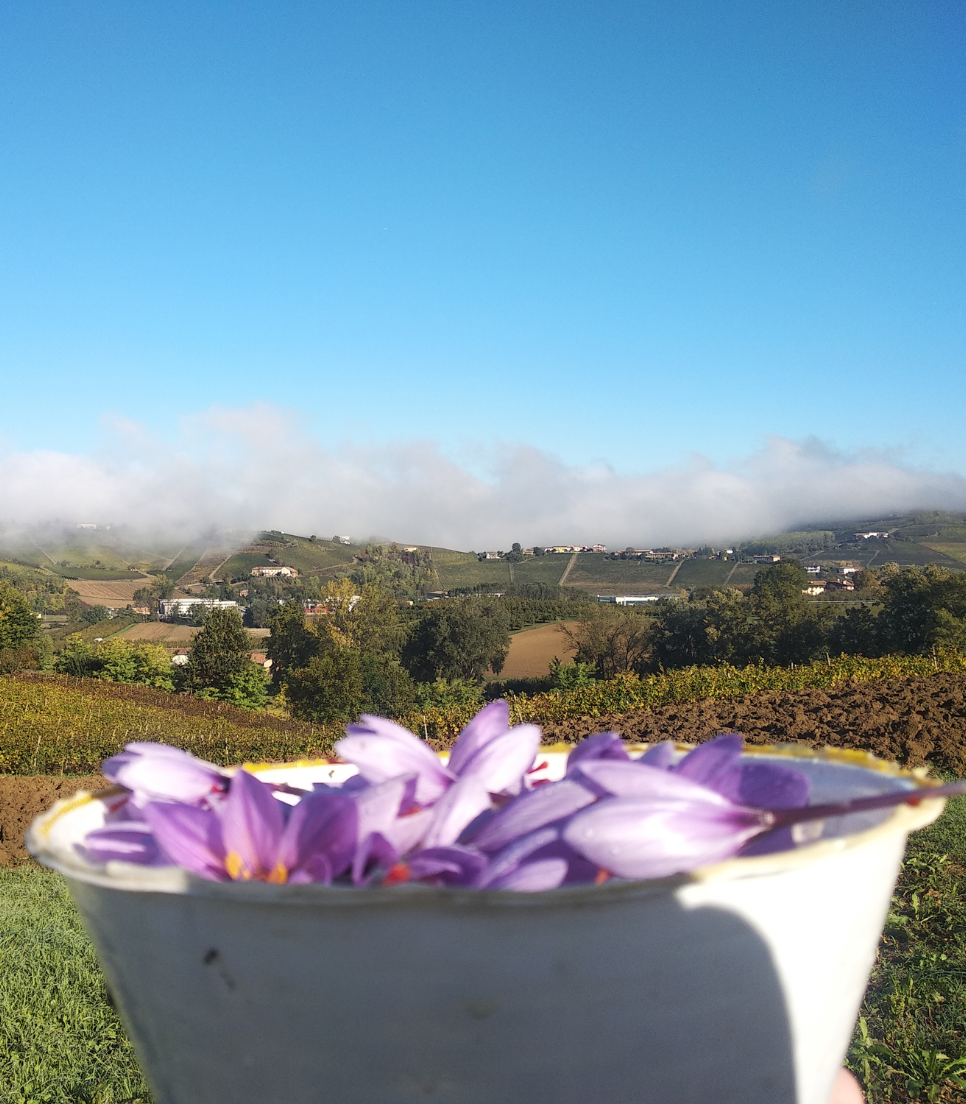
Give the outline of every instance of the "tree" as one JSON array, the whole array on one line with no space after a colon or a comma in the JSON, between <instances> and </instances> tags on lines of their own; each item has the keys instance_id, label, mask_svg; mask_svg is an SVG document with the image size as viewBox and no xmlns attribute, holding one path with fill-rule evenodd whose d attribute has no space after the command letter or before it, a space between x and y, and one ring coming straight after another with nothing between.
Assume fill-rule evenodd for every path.
<instances>
[{"instance_id":1,"label":"tree","mask_svg":"<svg viewBox=\"0 0 966 1104\"><path fill-rule=\"evenodd\" d=\"M340 647L330 643L328 650L312 659L306 667L291 672L286 685L286 695L293 713L298 718L324 724L342 723L354 720L363 712L377 713L384 716L397 717L409 712L415 706L415 690L411 678L395 658L362 653L350 647Z\"/></svg>"},{"instance_id":2,"label":"tree","mask_svg":"<svg viewBox=\"0 0 966 1104\"><path fill-rule=\"evenodd\" d=\"M575 662L592 666L600 678L607 679L626 671L643 671L650 665L654 634L652 620L643 613L614 606L594 604L574 628L561 626L561 630L576 647Z\"/></svg>"},{"instance_id":3,"label":"tree","mask_svg":"<svg viewBox=\"0 0 966 1104\"><path fill-rule=\"evenodd\" d=\"M89 625L94 625L108 619L109 615L106 608L101 605L95 605L84 610L80 619Z\"/></svg>"},{"instance_id":4,"label":"tree","mask_svg":"<svg viewBox=\"0 0 966 1104\"><path fill-rule=\"evenodd\" d=\"M170 691L174 689L170 658L165 648L161 645L146 643L133 644L123 639L110 639L102 642L97 648L96 659L100 665L95 677L116 682L137 685L143 685Z\"/></svg>"},{"instance_id":5,"label":"tree","mask_svg":"<svg viewBox=\"0 0 966 1104\"><path fill-rule=\"evenodd\" d=\"M419 681L430 682L440 678L481 680L488 667L497 673L501 672L509 647L509 626L506 611L498 601L481 598L464 598L435 604L421 617L403 650L402 659L409 672Z\"/></svg>"},{"instance_id":6,"label":"tree","mask_svg":"<svg viewBox=\"0 0 966 1104\"><path fill-rule=\"evenodd\" d=\"M7 580L0 580L0 648L16 649L31 645L39 635L40 628L37 616L31 608L29 603Z\"/></svg>"},{"instance_id":7,"label":"tree","mask_svg":"<svg viewBox=\"0 0 966 1104\"><path fill-rule=\"evenodd\" d=\"M924 653L935 647L966 648L966 573L958 572L954 574L934 564L930 564L921 569L909 568L884 571L882 579L883 608L880 620L883 633L882 638L888 649L911 653Z\"/></svg>"},{"instance_id":8,"label":"tree","mask_svg":"<svg viewBox=\"0 0 966 1104\"><path fill-rule=\"evenodd\" d=\"M821 653L825 645L825 623L828 619L817 614L807 601L803 592L808 583L808 575L798 562L789 560L772 565L757 573L750 597L750 625L756 657L767 663L782 666L792 663L805 663Z\"/></svg>"},{"instance_id":9,"label":"tree","mask_svg":"<svg viewBox=\"0 0 966 1104\"><path fill-rule=\"evenodd\" d=\"M200 631L194 639L188 663L183 669L184 688L194 691L207 689L228 690L235 678L245 671L250 663L249 654L251 644L248 635L244 630L240 614L236 609L216 607L208 611Z\"/></svg>"}]
</instances>

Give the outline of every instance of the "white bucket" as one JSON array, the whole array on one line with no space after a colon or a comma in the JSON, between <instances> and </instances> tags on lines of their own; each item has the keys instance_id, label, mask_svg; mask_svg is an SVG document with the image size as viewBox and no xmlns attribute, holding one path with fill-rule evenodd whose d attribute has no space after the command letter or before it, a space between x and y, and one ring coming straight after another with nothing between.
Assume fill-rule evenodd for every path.
<instances>
[{"instance_id":1,"label":"white bucket","mask_svg":"<svg viewBox=\"0 0 966 1104\"><path fill-rule=\"evenodd\" d=\"M157 1104L400 1104L429 1100L447 1104L826 1104L850 1038L909 831L931 822L943 808L940 800L825 822L822 839L792 851L729 861L669 879L575 887L531 894L412 886L365 888L208 882L180 870L89 864L74 848L103 819L103 797L91 794L60 803L32 826L27 843L36 858L67 876ZM810 775L814 803L916 787L920 779L855 753L829 752L797 756L794 765ZM334 768L296 766L260 772L260 777L301 783L326 777ZM549 774L560 774L563 759L550 754Z\"/></svg>"}]
</instances>

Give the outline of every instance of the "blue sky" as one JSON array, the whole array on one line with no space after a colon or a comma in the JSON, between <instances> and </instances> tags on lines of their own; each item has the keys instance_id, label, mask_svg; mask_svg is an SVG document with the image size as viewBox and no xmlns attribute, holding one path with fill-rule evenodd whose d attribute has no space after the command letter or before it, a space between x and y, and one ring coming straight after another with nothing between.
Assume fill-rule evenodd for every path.
<instances>
[{"instance_id":1,"label":"blue sky","mask_svg":"<svg viewBox=\"0 0 966 1104\"><path fill-rule=\"evenodd\" d=\"M0 442L8 458L52 451L83 458L118 449L118 422L185 450L185 421L208 411L280 408L329 454L428 442L444 457L480 474L526 445L574 469L594 465L633 474L688 464L695 453L717 466L741 465L776 437L846 458L873 456L900 468L966 475L963 378L966 365L966 10L961 3L532 2L245 3L37 3L0 5Z\"/></svg>"}]
</instances>

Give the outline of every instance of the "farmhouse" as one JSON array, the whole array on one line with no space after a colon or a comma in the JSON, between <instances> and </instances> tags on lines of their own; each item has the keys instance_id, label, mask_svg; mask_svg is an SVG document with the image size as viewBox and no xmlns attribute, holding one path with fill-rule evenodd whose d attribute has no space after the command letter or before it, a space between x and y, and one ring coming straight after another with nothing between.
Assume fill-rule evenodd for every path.
<instances>
[{"instance_id":1,"label":"farmhouse","mask_svg":"<svg viewBox=\"0 0 966 1104\"><path fill-rule=\"evenodd\" d=\"M864 540L875 539L887 539L890 535L889 531L868 531L866 532L859 532L855 533L855 538Z\"/></svg>"},{"instance_id":2,"label":"farmhouse","mask_svg":"<svg viewBox=\"0 0 966 1104\"><path fill-rule=\"evenodd\" d=\"M771 564L780 562L781 556L777 554L765 554L763 555L755 555L751 557L753 562L756 564Z\"/></svg>"},{"instance_id":3,"label":"farmhouse","mask_svg":"<svg viewBox=\"0 0 966 1104\"><path fill-rule=\"evenodd\" d=\"M251 569L250 576L259 577L297 577L299 572L295 569L287 566L260 566Z\"/></svg>"}]
</instances>

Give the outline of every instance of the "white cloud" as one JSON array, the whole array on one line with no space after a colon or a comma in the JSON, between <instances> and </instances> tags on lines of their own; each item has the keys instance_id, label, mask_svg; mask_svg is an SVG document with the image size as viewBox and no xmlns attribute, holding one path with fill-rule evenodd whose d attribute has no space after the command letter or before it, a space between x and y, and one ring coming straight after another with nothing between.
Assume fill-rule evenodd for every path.
<instances>
[{"instance_id":1,"label":"white cloud","mask_svg":"<svg viewBox=\"0 0 966 1104\"><path fill-rule=\"evenodd\" d=\"M966 480L957 475L918 471L884 455L842 455L815 441L795 442L774 436L756 454L724 467L696 455L685 465L636 474L615 472L605 465L575 468L525 444L492 449L491 472L483 477L447 457L431 442L327 446L304 431L295 415L265 404L243 409L213 408L186 418L171 441L150 436L139 424L115 419L108 426L110 442L95 454L73 455L47 450L0 453L0 521L6 526L32 525L52 520L124 523L146 530L196 531L214 526L246 530L269 528L328 536L335 532L463 548L507 547L510 542L603 541L612 547L720 542L793 528L804 522L876 516L917 507L963 507L966 503Z\"/></svg>"}]
</instances>

